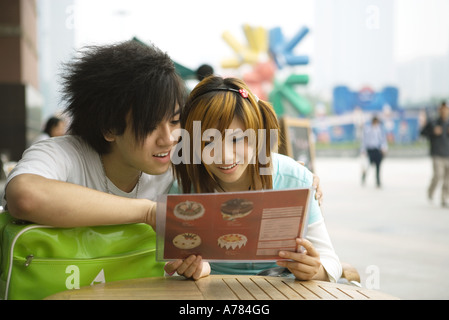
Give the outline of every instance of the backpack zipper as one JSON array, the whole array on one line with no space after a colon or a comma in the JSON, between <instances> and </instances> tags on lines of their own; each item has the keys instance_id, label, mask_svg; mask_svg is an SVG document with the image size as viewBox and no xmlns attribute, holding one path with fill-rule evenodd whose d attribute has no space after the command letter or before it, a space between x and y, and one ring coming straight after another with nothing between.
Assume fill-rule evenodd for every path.
<instances>
[{"instance_id":1,"label":"backpack zipper","mask_svg":"<svg viewBox=\"0 0 449 320\"><path fill-rule=\"evenodd\" d=\"M9 256L9 267L8 272L5 289L5 298L3 299L7 300L8 299L9 289L13 265L13 254L15 245L18 238L24 233L29 230L35 229L38 228L53 228L52 226L38 225L31 225L21 230L14 238L11 244L11 246ZM29 263L31 263L32 257L35 258L31 255L27 257L27 263L30 257L30 259Z\"/></svg>"}]
</instances>

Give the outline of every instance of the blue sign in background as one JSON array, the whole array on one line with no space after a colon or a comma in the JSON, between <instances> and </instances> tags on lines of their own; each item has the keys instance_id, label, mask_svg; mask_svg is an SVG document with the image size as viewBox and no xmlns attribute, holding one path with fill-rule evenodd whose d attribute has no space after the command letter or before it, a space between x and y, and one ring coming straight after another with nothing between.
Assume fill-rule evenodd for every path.
<instances>
[{"instance_id":1,"label":"blue sign in background","mask_svg":"<svg viewBox=\"0 0 449 320\"><path fill-rule=\"evenodd\" d=\"M399 93L397 87L385 87L381 92L376 92L367 87L359 91L351 91L347 86L336 86L333 91L333 110L335 114L340 115L354 111L356 107L360 107L362 111L382 112L384 105L389 105L393 111L399 111L398 100Z\"/></svg>"}]
</instances>

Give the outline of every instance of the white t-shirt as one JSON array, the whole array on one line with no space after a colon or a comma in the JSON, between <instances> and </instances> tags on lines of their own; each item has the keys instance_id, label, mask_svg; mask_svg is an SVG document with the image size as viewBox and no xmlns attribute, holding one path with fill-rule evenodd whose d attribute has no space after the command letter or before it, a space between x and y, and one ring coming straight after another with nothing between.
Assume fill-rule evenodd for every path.
<instances>
[{"instance_id":1,"label":"white t-shirt","mask_svg":"<svg viewBox=\"0 0 449 320\"><path fill-rule=\"evenodd\" d=\"M21 159L9 175L6 184L12 179L18 175L27 173L39 175L49 179L53 179L80 185L101 191L106 192L105 177L99 154L93 149L83 140L76 136L64 135L66 136L56 137L36 142L25 151ZM143 173L140 179L137 198L144 198L156 201L158 196L167 193L171 186L173 181L172 171L168 170L167 172L161 175L150 175ZM124 192L117 188L107 177L107 182L110 193L121 196L131 198L136 198L136 188L129 193ZM6 201L3 197L1 205L6 206Z\"/></svg>"}]
</instances>

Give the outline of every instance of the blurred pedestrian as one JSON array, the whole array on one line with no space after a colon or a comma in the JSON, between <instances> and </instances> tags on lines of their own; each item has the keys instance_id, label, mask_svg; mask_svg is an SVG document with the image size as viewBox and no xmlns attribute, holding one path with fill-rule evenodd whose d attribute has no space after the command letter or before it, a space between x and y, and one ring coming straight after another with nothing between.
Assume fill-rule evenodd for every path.
<instances>
[{"instance_id":1,"label":"blurred pedestrian","mask_svg":"<svg viewBox=\"0 0 449 320\"><path fill-rule=\"evenodd\" d=\"M379 189L381 187L380 174L380 166L384 156L385 156L388 149L388 144L387 142L385 129L382 126L379 119L375 116L371 120L371 125L365 127L363 132L362 141L362 147L361 149L362 155L367 155L370 165L374 164L376 169L376 185ZM362 183L364 186L367 171L369 167L368 165L362 172Z\"/></svg>"},{"instance_id":2,"label":"blurred pedestrian","mask_svg":"<svg viewBox=\"0 0 449 320\"><path fill-rule=\"evenodd\" d=\"M429 200L433 199L434 192L440 181L442 181L441 204L444 208L448 206L447 201L449 190L449 108L446 104L446 102L442 102L439 108L439 115L437 119L433 121L427 121L421 131L421 135L425 136L429 139L430 145L430 154L432 158L433 170L433 174L428 191L428 196Z\"/></svg>"},{"instance_id":3,"label":"blurred pedestrian","mask_svg":"<svg viewBox=\"0 0 449 320\"><path fill-rule=\"evenodd\" d=\"M43 131L37 138L34 142L35 142L53 137L62 136L66 134L66 123L64 119L59 117L53 116L47 120L47 121L43 130Z\"/></svg>"}]
</instances>

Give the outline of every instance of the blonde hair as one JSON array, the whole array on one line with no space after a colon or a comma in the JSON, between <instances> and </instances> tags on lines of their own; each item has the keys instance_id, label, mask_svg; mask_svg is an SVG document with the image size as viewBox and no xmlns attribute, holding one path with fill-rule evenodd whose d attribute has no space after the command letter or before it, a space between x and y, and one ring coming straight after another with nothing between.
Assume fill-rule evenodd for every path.
<instances>
[{"instance_id":1,"label":"blonde hair","mask_svg":"<svg viewBox=\"0 0 449 320\"><path fill-rule=\"evenodd\" d=\"M277 138L279 134L279 124L275 112L270 104L255 97L244 82L235 78L223 78L215 76L210 76L201 81L190 94L181 115L181 127L189 133L190 159L175 166L175 174L184 193L189 193L193 191L199 193L211 193L220 188L218 183L213 175L202 162L197 164L193 161L194 153L193 154L194 139L201 139L204 131L211 128L217 129L223 134L236 116L244 123L245 129L252 129L256 134L257 151L255 161L247 165L251 178L250 190L256 190L257 186L267 189L272 189L272 174L259 174L261 168L271 168L271 160L264 164L259 162L260 156L270 159L273 138L272 134L274 129ZM201 135L194 138L194 121L201 121ZM259 129L265 130L265 136L259 136ZM203 151L206 142L201 140L201 151ZM248 93L247 96L238 92L243 89Z\"/></svg>"}]
</instances>

